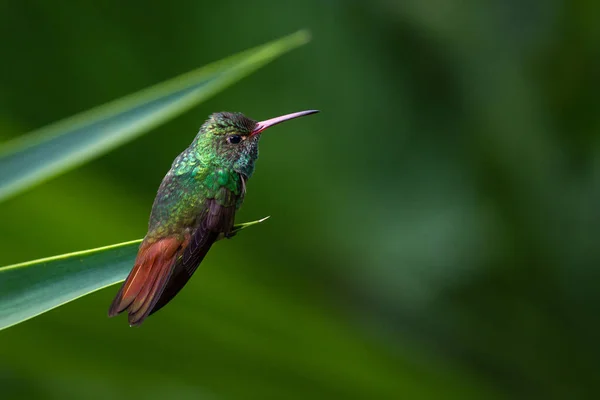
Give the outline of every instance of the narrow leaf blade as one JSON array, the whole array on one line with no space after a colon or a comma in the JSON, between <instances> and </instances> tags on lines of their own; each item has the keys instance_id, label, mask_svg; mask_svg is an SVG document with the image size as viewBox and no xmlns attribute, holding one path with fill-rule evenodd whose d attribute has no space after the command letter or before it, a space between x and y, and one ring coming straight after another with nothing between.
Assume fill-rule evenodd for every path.
<instances>
[{"instance_id":1,"label":"narrow leaf blade","mask_svg":"<svg viewBox=\"0 0 600 400\"><path fill-rule=\"evenodd\" d=\"M0 268L0 330L4 329L32 318L83 296L119 282L123 281L133 266L141 239L108 246L46 258ZM234 225L234 232L238 232L248 227L265 221L267 217L260 220Z\"/></svg>"},{"instance_id":2,"label":"narrow leaf blade","mask_svg":"<svg viewBox=\"0 0 600 400\"><path fill-rule=\"evenodd\" d=\"M287 52L307 42L309 37L307 32L299 31L294 34L241 53L177 77L134 94L58 122L18 138L0 147L0 201L97 157L127 142L182 113Z\"/></svg>"}]
</instances>

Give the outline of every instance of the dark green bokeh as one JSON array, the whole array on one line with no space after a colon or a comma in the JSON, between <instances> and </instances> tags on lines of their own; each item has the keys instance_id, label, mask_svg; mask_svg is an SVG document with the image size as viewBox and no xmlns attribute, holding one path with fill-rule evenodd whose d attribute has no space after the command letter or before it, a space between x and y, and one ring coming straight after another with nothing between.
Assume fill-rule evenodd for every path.
<instances>
[{"instance_id":1,"label":"dark green bokeh","mask_svg":"<svg viewBox=\"0 0 600 400\"><path fill-rule=\"evenodd\" d=\"M600 249L600 112L596 96L600 82L600 31L597 19L600 3L556 0L458 2L429 0L200 2L192 0L64 2L6 0L0 3L0 42L3 58L0 79L0 139L7 139L226 56L306 27L313 31L313 42L277 61L180 118L86 166L0 204L1 265L143 237L154 192L174 157L190 142L206 116L215 110L241 111L258 120L311 107L323 110L319 115L283 125L264 135L259 162L238 221L273 215L269 221L215 247L191 283L174 302L138 329L128 329L125 319L107 320L106 309L117 288L109 288L0 333L0 383L3 398L365 398L590 398L597 393L600 325L597 314Z\"/></svg>"}]
</instances>

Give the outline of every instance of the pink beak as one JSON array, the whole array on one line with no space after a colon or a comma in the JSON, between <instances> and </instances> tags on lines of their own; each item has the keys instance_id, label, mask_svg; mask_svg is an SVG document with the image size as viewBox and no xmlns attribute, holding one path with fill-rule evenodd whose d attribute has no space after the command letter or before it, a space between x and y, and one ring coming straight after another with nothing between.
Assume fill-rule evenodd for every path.
<instances>
[{"instance_id":1,"label":"pink beak","mask_svg":"<svg viewBox=\"0 0 600 400\"><path fill-rule=\"evenodd\" d=\"M256 126L252 132L251 131L250 137L254 136L260 133L266 129L270 127L285 121L296 118L320 112L317 110L306 110L308 111L303 111L289 114L269 119L264 121L258 122Z\"/></svg>"}]
</instances>

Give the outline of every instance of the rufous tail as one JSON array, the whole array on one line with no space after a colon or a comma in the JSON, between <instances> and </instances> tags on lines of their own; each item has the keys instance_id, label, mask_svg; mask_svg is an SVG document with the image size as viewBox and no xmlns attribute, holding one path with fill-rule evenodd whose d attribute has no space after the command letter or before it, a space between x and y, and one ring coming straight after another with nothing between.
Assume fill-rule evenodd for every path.
<instances>
[{"instance_id":1,"label":"rufous tail","mask_svg":"<svg viewBox=\"0 0 600 400\"><path fill-rule=\"evenodd\" d=\"M110 306L108 316L112 317L124 311L129 313L128 319L131 326L139 326L150 313L162 294L172 274L183 243L175 238L170 237L151 242L142 242L133 268Z\"/></svg>"}]
</instances>

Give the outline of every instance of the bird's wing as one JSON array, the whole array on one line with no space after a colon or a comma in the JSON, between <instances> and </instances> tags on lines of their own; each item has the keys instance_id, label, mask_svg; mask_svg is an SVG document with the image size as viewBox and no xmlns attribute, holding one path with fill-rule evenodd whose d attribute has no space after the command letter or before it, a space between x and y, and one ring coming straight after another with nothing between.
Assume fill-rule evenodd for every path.
<instances>
[{"instance_id":1,"label":"bird's wing","mask_svg":"<svg viewBox=\"0 0 600 400\"><path fill-rule=\"evenodd\" d=\"M215 193L214 197L207 199L202 211L196 221L195 228L181 239L173 236L142 243L134 267L113 302L109 310L109 316L113 316L127 310L129 314L129 322L132 326L141 324L147 316L157 311L169 302L181 289L188 281L220 234L230 232L233 227L237 200L240 193L236 194L225 186L221 186Z\"/></svg>"},{"instance_id":2,"label":"bird's wing","mask_svg":"<svg viewBox=\"0 0 600 400\"><path fill-rule=\"evenodd\" d=\"M184 249L183 253L176 263L172 277L169 280L160 298L152 308L149 315L153 314L169 302L186 284L198 267L212 245L221 233L228 234L232 229L234 222L236 207L237 196L232 192L224 187L222 187L219 194L214 198L208 200L207 213L190 238L188 246Z\"/></svg>"}]
</instances>

